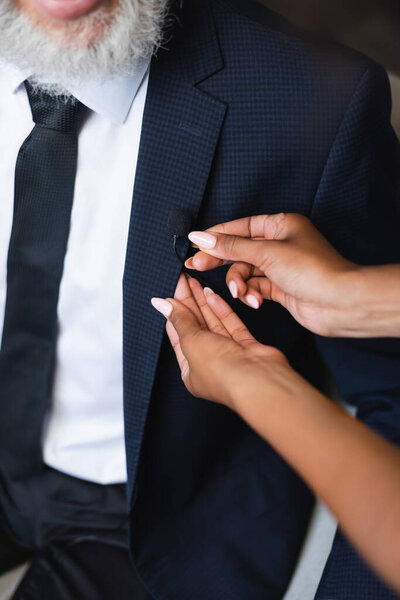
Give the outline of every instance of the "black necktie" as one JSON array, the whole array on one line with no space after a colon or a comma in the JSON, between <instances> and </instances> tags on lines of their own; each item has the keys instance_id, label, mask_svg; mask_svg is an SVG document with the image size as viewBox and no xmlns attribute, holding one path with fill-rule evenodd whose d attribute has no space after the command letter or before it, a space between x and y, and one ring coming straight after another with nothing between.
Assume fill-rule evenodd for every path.
<instances>
[{"instance_id":1,"label":"black necktie","mask_svg":"<svg viewBox=\"0 0 400 600\"><path fill-rule=\"evenodd\" d=\"M0 355L0 466L2 478L20 479L38 469L42 463L41 433L51 385L57 327L57 305L70 224L77 160L78 132L88 110L74 99L58 99L31 88L30 84L25 82L35 126L20 149L16 162L14 212L7 267L7 293L3 334Z\"/></svg>"}]
</instances>

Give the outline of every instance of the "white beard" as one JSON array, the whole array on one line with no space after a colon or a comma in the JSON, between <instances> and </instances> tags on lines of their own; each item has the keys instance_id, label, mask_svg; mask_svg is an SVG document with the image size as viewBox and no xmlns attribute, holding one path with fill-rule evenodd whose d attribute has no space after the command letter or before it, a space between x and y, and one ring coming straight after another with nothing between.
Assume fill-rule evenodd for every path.
<instances>
[{"instance_id":1,"label":"white beard","mask_svg":"<svg viewBox=\"0 0 400 600\"><path fill-rule=\"evenodd\" d=\"M52 36L15 8L14 0L0 0L0 57L4 58L22 70L27 70L33 74L30 82L55 95L66 95L70 84L78 85L88 81L101 81L115 77L134 74L139 59L150 55L161 43L162 26L166 16L168 0L118 0L118 6L111 13L105 5L90 14L65 24L65 32L59 37ZM87 41L100 26L102 33L90 45ZM73 40L73 45L65 40Z\"/></svg>"}]
</instances>

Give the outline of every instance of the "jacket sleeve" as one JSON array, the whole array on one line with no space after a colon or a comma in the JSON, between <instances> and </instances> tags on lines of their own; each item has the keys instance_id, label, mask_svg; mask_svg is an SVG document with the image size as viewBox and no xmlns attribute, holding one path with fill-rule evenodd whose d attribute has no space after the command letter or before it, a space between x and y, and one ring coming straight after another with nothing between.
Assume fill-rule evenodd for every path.
<instances>
[{"instance_id":1,"label":"jacket sleeve","mask_svg":"<svg viewBox=\"0 0 400 600\"><path fill-rule=\"evenodd\" d=\"M383 68L373 64L363 75L348 106L327 160L315 199L311 216L315 224L342 254L360 264L400 263L399 177L400 173L399 144L390 125L390 86ZM337 384L342 398L356 407L359 419L394 443L400 444L400 339L372 339L364 340L317 338L317 345ZM397 597L372 571L353 549L338 529L315 599L338 598L345 600L393 600Z\"/></svg>"}]
</instances>

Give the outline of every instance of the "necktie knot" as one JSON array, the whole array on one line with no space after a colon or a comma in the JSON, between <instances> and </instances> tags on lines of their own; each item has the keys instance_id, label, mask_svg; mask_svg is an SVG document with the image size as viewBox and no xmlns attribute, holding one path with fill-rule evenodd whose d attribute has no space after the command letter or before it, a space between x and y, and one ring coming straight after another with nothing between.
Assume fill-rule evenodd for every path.
<instances>
[{"instance_id":1,"label":"necktie knot","mask_svg":"<svg viewBox=\"0 0 400 600\"><path fill-rule=\"evenodd\" d=\"M26 80L25 84L31 108L33 120L39 126L57 131L61 133L78 133L86 115L88 110L85 106L73 97L62 98L51 95L39 89L33 89L30 83Z\"/></svg>"}]
</instances>

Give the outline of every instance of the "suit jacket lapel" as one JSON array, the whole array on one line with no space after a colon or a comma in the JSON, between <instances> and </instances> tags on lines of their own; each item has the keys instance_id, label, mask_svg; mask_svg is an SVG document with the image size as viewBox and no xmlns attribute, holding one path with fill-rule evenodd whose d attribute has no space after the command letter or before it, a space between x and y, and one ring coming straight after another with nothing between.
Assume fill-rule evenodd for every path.
<instances>
[{"instance_id":1,"label":"suit jacket lapel","mask_svg":"<svg viewBox=\"0 0 400 600\"><path fill-rule=\"evenodd\" d=\"M187 15L181 15L168 48L159 53L152 63L142 129L141 139L135 183L124 278L124 391L125 419L129 495L133 489L146 417L166 321L155 312L150 303L152 296L172 297L181 268L172 251L171 238L167 230L167 219L171 207L182 207L197 215L204 193L226 109L224 104L199 90L196 85L224 67L214 29L210 8L203 0L196 11L191 3Z\"/></svg>"}]
</instances>

